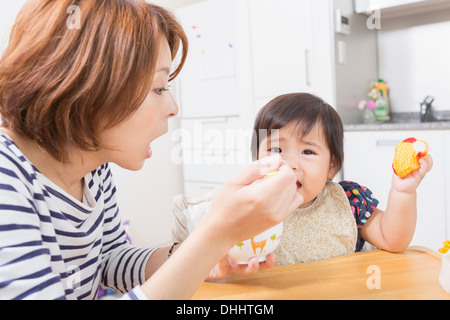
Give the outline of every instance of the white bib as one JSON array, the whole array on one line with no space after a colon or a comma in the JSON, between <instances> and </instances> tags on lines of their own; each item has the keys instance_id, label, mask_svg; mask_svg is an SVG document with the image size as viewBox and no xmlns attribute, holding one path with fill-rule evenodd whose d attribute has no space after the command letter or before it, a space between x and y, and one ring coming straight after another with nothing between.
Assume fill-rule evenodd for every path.
<instances>
[{"instance_id":1,"label":"white bib","mask_svg":"<svg viewBox=\"0 0 450 320\"><path fill-rule=\"evenodd\" d=\"M284 221L284 226L283 237L280 245L275 252L278 265L296 264L330 258L355 252L357 237L357 225L348 200L344 190L339 184L332 182L328 182L322 192L310 206L306 208L299 208Z\"/></svg>"}]
</instances>

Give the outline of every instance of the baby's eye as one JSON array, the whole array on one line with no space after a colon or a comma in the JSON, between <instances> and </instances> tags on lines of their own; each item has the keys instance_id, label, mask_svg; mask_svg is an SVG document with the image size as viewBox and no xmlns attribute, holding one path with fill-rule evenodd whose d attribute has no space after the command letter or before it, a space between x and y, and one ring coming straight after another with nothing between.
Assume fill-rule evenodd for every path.
<instances>
[{"instance_id":1,"label":"baby's eye","mask_svg":"<svg viewBox=\"0 0 450 320\"><path fill-rule=\"evenodd\" d=\"M282 153L282 152L281 148L277 147L273 147L275 148L270 148L269 151L275 153Z\"/></svg>"},{"instance_id":2,"label":"baby's eye","mask_svg":"<svg viewBox=\"0 0 450 320\"><path fill-rule=\"evenodd\" d=\"M314 155L315 153L313 151L309 150L304 150L302 153L302 154L307 155Z\"/></svg>"}]
</instances>

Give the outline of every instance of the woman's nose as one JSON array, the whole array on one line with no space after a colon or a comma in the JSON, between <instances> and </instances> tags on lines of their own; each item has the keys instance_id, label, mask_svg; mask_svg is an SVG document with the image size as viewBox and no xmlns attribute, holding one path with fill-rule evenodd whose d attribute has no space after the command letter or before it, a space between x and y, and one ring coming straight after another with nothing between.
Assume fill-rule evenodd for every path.
<instances>
[{"instance_id":1,"label":"woman's nose","mask_svg":"<svg viewBox=\"0 0 450 320\"><path fill-rule=\"evenodd\" d=\"M177 115L179 111L179 108L176 102L176 101L171 93L170 94L170 100L171 98L170 105L171 103L169 110L169 118L173 117Z\"/></svg>"}]
</instances>

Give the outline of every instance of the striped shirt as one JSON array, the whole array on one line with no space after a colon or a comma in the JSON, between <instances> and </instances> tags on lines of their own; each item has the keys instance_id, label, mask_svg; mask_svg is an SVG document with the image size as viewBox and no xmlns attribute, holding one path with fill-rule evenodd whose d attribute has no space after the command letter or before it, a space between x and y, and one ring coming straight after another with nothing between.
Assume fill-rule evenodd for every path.
<instances>
[{"instance_id":1,"label":"striped shirt","mask_svg":"<svg viewBox=\"0 0 450 320\"><path fill-rule=\"evenodd\" d=\"M145 280L145 266L154 249L141 249L131 246L126 240L126 235L120 220L116 197L116 190L108 164L104 164L84 177L84 202L79 201L69 195L48 179L27 159L8 136L0 130L0 299L96 299L99 283L118 292L126 294L124 299L134 299L143 295L139 287Z\"/></svg>"}]
</instances>

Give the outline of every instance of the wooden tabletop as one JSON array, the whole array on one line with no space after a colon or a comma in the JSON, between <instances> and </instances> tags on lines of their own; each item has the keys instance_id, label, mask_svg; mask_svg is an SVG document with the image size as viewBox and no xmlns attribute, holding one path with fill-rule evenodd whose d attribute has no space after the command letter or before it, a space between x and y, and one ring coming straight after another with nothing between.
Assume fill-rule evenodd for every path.
<instances>
[{"instance_id":1,"label":"wooden tabletop","mask_svg":"<svg viewBox=\"0 0 450 320\"><path fill-rule=\"evenodd\" d=\"M391 253L380 250L362 252L314 262L294 265L280 266L251 275L235 275L225 280L205 281L192 299L251 300L306 299L444 299L450 300L450 295L443 290L438 281L441 267L441 260L438 253L423 247L411 247L403 253Z\"/></svg>"}]
</instances>

